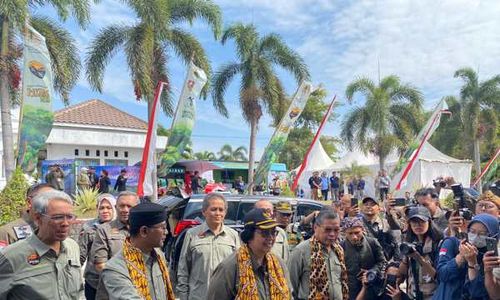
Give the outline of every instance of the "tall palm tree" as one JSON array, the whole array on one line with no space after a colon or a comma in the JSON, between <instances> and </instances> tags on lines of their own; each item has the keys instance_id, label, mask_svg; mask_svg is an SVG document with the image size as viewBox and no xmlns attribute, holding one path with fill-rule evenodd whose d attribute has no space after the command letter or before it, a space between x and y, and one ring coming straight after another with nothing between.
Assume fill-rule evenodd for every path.
<instances>
[{"instance_id":1,"label":"tall palm tree","mask_svg":"<svg viewBox=\"0 0 500 300\"><path fill-rule=\"evenodd\" d=\"M238 23L226 29L222 37L223 45L230 39L235 40L238 61L225 64L214 75L212 95L215 106L222 115L227 116L228 112L224 103L224 95L228 86L237 74L241 74L241 80L239 100L245 121L249 123L250 127L249 166L248 175L250 192L253 182L256 137L259 121L263 114L263 107L276 119L282 113L285 101L283 88L273 66L280 66L294 75L297 82L309 79L309 72L302 58L285 44L281 37L275 34L270 34L260 37L254 26Z\"/></svg>"},{"instance_id":2,"label":"tall palm tree","mask_svg":"<svg viewBox=\"0 0 500 300\"><path fill-rule=\"evenodd\" d=\"M206 150L204 151L195 153L194 156L197 160L205 160L209 161L216 160L216 156L213 152L207 151Z\"/></svg>"},{"instance_id":3,"label":"tall palm tree","mask_svg":"<svg viewBox=\"0 0 500 300\"><path fill-rule=\"evenodd\" d=\"M148 117L151 113L152 103L155 85L160 80L168 82L167 58L171 52L179 57L186 63L193 59L194 63L201 68L210 76L211 70L209 62L204 50L198 40L191 34L177 26L185 22L191 23L196 19L203 19L211 26L215 38L219 37L221 30L221 13L219 7L209 0L159 0L137 1L127 0L126 2L135 13L138 19L137 23L130 25L118 24L109 26L101 30L92 42L86 57L86 73L89 83L95 90L102 92L104 71L112 56L120 49L124 51L137 100L144 99L148 104ZM171 115L173 111L171 93L163 93L160 102L163 110L167 115ZM208 86L204 90L205 97Z\"/></svg>"},{"instance_id":4,"label":"tall palm tree","mask_svg":"<svg viewBox=\"0 0 500 300\"><path fill-rule=\"evenodd\" d=\"M246 154L247 156L248 150L243 146L241 146L233 150L232 146L228 144L225 144L218 153L220 155L219 158L220 160L229 161L246 161L247 159Z\"/></svg>"},{"instance_id":5,"label":"tall palm tree","mask_svg":"<svg viewBox=\"0 0 500 300\"><path fill-rule=\"evenodd\" d=\"M64 21L72 14L80 26L84 27L90 21L90 0L69 0L65 1L53 0L27 0L23 1L11 0L1 0L0 5L0 38L0 88L3 150L3 159L7 179L12 174L15 165L13 133L12 129L11 110L12 103L17 101L16 97L19 86L20 73L18 62L22 52L22 47L16 44L16 40L24 30L24 25L27 19L32 27L45 37L52 63L52 72L54 76L54 87L66 104L69 102L69 93L77 81L80 73L80 62L74 40L67 31L52 20L46 17L29 15L32 10L43 5L50 5L54 7L60 19Z\"/></svg>"},{"instance_id":6,"label":"tall palm tree","mask_svg":"<svg viewBox=\"0 0 500 300\"><path fill-rule=\"evenodd\" d=\"M479 82L478 74L472 68L462 68L455 72L454 77L459 77L465 82L460 91L460 101L461 115L464 127L464 131L466 140L471 141L473 145L473 158L476 174L480 174L481 170L480 163L481 159L480 154L480 141L484 138L487 133L493 133L493 138L496 139L496 133L498 118L497 114L500 109L500 75L497 75L483 82ZM479 182L479 187L482 185Z\"/></svg>"},{"instance_id":7,"label":"tall palm tree","mask_svg":"<svg viewBox=\"0 0 500 300\"><path fill-rule=\"evenodd\" d=\"M397 76L392 75L382 79L378 85L366 77L358 79L349 84L346 90L346 97L352 104L354 95L359 92L363 95L366 101L364 106L355 108L349 112L342 124L341 135L351 152L355 146L365 152L371 152L378 156L380 169L384 168L386 158L393 149L403 152L412 138L419 131L420 117L423 102L421 92L408 84L402 84Z\"/></svg>"}]
</instances>

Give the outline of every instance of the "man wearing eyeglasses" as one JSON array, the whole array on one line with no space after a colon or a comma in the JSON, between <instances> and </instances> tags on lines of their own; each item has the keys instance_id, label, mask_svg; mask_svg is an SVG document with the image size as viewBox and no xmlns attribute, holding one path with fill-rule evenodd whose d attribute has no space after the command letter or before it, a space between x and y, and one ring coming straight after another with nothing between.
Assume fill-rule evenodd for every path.
<instances>
[{"instance_id":1,"label":"man wearing eyeglasses","mask_svg":"<svg viewBox=\"0 0 500 300\"><path fill-rule=\"evenodd\" d=\"M347 273L344 261L344 252L338 241L340 230L340 220L338 215L333 209L325 208L319 212L314 222L314 234L312 238L302 242L292 251L288 265L292 286L294 287L293 294L293 299L342 299L347 300L349 295L347 281Z\"/></svg>"},{"instance_id":2,"label":"man wearing eyeglasses","mask_svg":"<svg viewBox=\"0 0 500 300\"><path fill-rule=\"evenodd\" d=\"M35 184L28 188L26 195L26 209L22 213L21 217L15 220L0 227L0 250L13 243L19 240L23 240L32 234L35 230L35 225L33 220L31 208L32 204L32 200L38 193L53 190L52 186L48 184Z\"/></svg>"},{"instance_id":3,"label":"man wearing eyeglasses","mask_svg":"<svg viewBox=\"0 0 500 300\"><path fill-rule=\"evenodd\" d=\"M161 248L168 233L166 223L167 214L164 207L155 203L142 203L130 209L130 237L126 238L120 251L108 261L101 275L96 299L120 300L125 299L141 299L174 300L175 298L168 271L167 263Z\"/></svg>"},{"instance_id":4,"label":"man wearing eyeglasses","mask_svg":"<svg viewBox=\"0 0 500 300\"><path fill-rule=\"evenodd\" d=\"M70 232L70 225L75 221L76 217L73 213L72 199L62 191L50 190L36 195L32 201L33 217L38 229L36 233L23 240L8 246L0 254L0 299L53 299L57 300L78 299L83 289L78 244L68 237Z\"/></svg>"},{"instance_id":5,"label":"man wearing eyeglasses","mask_svg":"<svg viewBox=\"0 0 500 300\"><path fill-rule=\"evenodd\" d=\"M278 232L276 231L277 223L265 209L254 208L246 214L243 220L244 224L244 229L241 234L242 245L237 251L224 259L213 272L209 285L207 296L207 300L253 299L291 300L292 290L286 266L283 260L271 251Z\"/></svg>"}]
</instances>

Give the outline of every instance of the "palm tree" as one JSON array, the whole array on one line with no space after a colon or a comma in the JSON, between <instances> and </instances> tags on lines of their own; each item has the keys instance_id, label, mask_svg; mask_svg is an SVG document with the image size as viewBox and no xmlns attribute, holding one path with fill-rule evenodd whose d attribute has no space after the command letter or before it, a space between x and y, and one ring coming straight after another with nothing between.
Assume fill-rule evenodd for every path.
<instances>
[{"instance_id":1,"label":"palm tree","mask_svg":"<svg viewBox=\"0 0 500 300\"><path fill-rule=\"evenodd\" d=\"M0 89L3 149L3 159L7 179L12 174L15 164L12 125L10 113L12 104L17 102L17 91L19 87L20 72L18 64L18 60L22 53L22 47L16 44L16 40L24 30L24 25L27 19L32 27L45 37L52 64L52 72L54 76L54 87L66 105L69 101L69 93L78 80L80 72L80 62L74 40L67 31L50 19L45 17L30 15L31 9L44 5L50 5L54 7L60 19L64 22L71 13L82 28L90 21L90 0L59 1L53 0L29 0L25 1L7 0L1 0L0 5L1 40L0 47Z\"/></svg>"},{"instance_id":2,"label":"palm tree","mask_svg":"<svg viewBox=\"0 0 500 300\"><path fill-rule=\"evenodd\" d=\"M207 151L206 150L202 152L198 152L194 154L194 157L198 160L204 160L211 161L216 160L216 156L213 152Z\"/></svg>"},{"instance_id":3,"label":"palm tree","mask_svg":"<svg viewBox=\"0 0 500 300\"><path fill-rule=\"evenodd\" d=\"M356 178L361 178L370 175L371 173L369 168L365 166L358 165L357 162L352 162L350 166L345 168L341 171L342 177L343 177L345 181L350 181Z\"/></svg>"},{"instance_id":4,"label":"palm tree","mask_svg":"<svg viewBox=\"0 0 500 300\"><path fill-rule=\"evenodd\" d=\"M309 72L302 58L285 44L281 37L275 34L270 34L260 37L253 25L245 25L238 23L226 29L222 37L223 45L230 39L235 40L238 61L224 64L217 72L213 80L212 97L216 108L224 117L229 115L224 103L224 95L229 84L237 74L241 74L241 80L239 100L245 121L250 124L250 138L248 179L250 192L253 181L256 137L259 121L263 114L263 106L276 119L282 114L285 101L283 88L273 66L280 66L294 75L297 82L309 79Z\"/></svg>"},{"instance_id":5,"label":"palm tree","mask_svg":"<svg viewBox=\"0 0 500 300\"><path fill-rule=\"evenodd\" d=\"M392 150L397 149L402 153L406 148L411 139L419 130L421 108L423 99L420 91L408 84L401 84L398 76L392 75L382 79L377 87L372 80L365 78L360 78L349 84L346 90L346 97L352 104L354 94L358 92L364 96L366 102L363 107L357 107L350 111L342 124L341 135L346 144L348 149L352 151L356 147L365 152L371 152L378 156L380 169L384 169L386 158Z\"/></svg>"},{"instance_id":6,"label":"palm tree","mask_svg":"<svg viewBox=\"0 0 500 300\"><path fill-rule=\"evenodd\" d=\"M472 68L463 68L456 71L454 75L455 78L459 77L465 82L460 91L460 105L462 121L464 126L465 141L471 141L473 145L473 158L476 174L480 174L481 170L480 161L481 161L480 152L480 141L489 133L493 133L492 138L496 140L497 120L497 112L500 111L500 75L497 75L483 82L479 82L478 74ZM481 183L479 183L478 187L481 187Z\"/></svg>"},{"instance_id":7,"label":"palm tree","mask_svg":"<svg viewBox=\"0 0 500 300\"><path fill-rule=\"evenodd\" d=\"M225 144L218 153L220 156L219 155L219 160L228 161L246 161L247 159L246 154L247 156L248 150L243 146L241 146L233 150L232 146L228 144Z\"/></svg>"},{"instance_id":8,"label":"palm tree","mask_svg":"<svg viewBox=\"0 0 500 300\"><path fill-rule=\"evenodd\" d=\"M208 0L150 0L146 1L126 1L138 17L138 23L131 25L111 25L101 30L92 42L86 57L86 73L89 83L96 90L102 93L104 71L111 58L119 49L123 49L127 59L127 63L137 99L145 99L148 104L148 117L151 113L152 103L155 85L160 80L168 82L167 59L171 51L186 63L192 59L195 64L200 67L210 76L211 70L209 62L204 50L198 40L192 35L176 25L185 22L191 23L197 18L205 20L212 28L215 38L219 37L221 30L221 13L218 6ZM163 93L160 102L164 112L171 116L173 111L171 93ZM207 85L203 91L206 97Z\"/></svg>"}]
</instances>

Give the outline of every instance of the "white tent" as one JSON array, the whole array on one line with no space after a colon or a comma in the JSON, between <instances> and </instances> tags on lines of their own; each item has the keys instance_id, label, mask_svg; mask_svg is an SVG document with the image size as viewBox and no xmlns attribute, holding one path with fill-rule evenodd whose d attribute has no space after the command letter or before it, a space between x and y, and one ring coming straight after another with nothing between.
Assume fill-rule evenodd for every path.
<instances>
[{"instance_id":1,"label":"white tent","mask_svg":"<svg viewBox=\"0 0 500 300\"><path fill-rule=\"evenodd\" d=\"M446 155L435 148L427 142L422 148L419 158L410 172L408 176L406 185L401 190L396 193L396 196L403 195L405 191L414 191L419 188L432 186L432 180L440 176L453 176L457 182L461 182L465 188L470 186L472 162L468 160L460 160ZM313 170L327 171L330 176L332 171L340 171L355 162L359 165L366 166L372 173L364 178L366 182L365 194L375 196L374 180L379 169L378 157L370 154L366 155L359 151L347 152L341 159L335 163L328 163L321 155L321 151L329 159L319 142L316 150L320 158L317 163L315 154L311 155L313 162L308 163L308 173L304 172L299 181L300 186L308 193L309 189L307 182ZM386 169L390 171L395 165L399 158L395 153L391 153L386 160ZM402 172L395 175L390 186L393 190L397 184Z\"/></svg>"}]
</instances>

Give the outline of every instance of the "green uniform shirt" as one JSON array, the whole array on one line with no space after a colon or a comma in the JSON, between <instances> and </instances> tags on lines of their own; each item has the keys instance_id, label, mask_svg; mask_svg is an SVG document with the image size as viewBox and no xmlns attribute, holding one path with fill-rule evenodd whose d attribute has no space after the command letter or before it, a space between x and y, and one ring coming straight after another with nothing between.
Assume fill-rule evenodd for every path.
<instances>
[{"instance_id":1,"label":"green uniform shirt","mask_svg":"<svg viewBox=\"0 0 500 300\"><path fill-rule=\"evenodd\" d=\"M294 287L293 298L296 299L308 299L309 293L309 281L311 269L310 267L311 261L311 254L310 241L306 240L297 245L291 254L288 264L291 282ZM323 256L325 257L327 266L327 273L330 285L329 288L329 295L331 300L336 299L342 299L341 274L341 266L340 261L333 250L333 249L328 252L329 253L323 252Z\"/></svg>"},{"instance_id":2,"label":"green uniform shirt","mask_svg":"<svg viewBox=\"0 0 500 300\"><path fill-rule=\"evenodd\" d=\"M142 300L130 277L127 265L122 251L121 251L107 262L105 267L101 275L96 297L96 300ZM157 249L156 254L152 255L143 254L143 258L146 266L146 275L148 279L149 289L152 300L167 300L166 288L156 255L164 256L161 250Z\"/></svg>"},{"instance_id":3,"label":"green uniform shirt","mask_svg":"<svg viewBox=\"0 0 500 300\"><path fill-rule=\"evenodd\" d=\"M182 300L202 300L206 299L207 292L210 279L212 273L220 262L235 251L240 245L240 239L236 231L226 226L222 227L221 231L218 235L214 235L205 222L194 228L189 229L184 240L180 256L177 278L177 287L178 297Z\"/></svg>"},{"instance_id":4,"label":"green uniform shirt","mask_svg":"<svg viewBox=\"0 0 500 300\"><path fill-rule=\"evenodd\" d=\"M69 238L61 242L61 247L59 255L47 245L40 241L36 235L32 235L26 239L13 244L9 246L0 252L0 300L9 299L9 300L24 299L39 299L62 300L74 299L78 300L83 289L79 256L79 248L77 243Z\"/></svg>"},{"instance_id":5,"label":"green uniform shirt","mask_svg":"<svg viewBox=\"0 0 500 300\"><path fill-rule=\"evenodd\" d=\"M237 257L237 252L235 252L222 261L215 270L212 275L206 299L209 300L228 300L235 299L238 291L239 283L239 275ZM256 263L251 253L252 265L256 280L258 294L260 300L270 300L270 290L269 277L265 263L260 266ZM278 259L285 275L290 294L290 300L292 293L292 286L290 282L289 274L286 265L282 259L279 256Z\"/></svg>"},{"instance_id":6,"label":"green uniform shirt","mask_svg":"<svg viewBox=\"0 0 500 300\"><path fill-rule=\"evenodd\" d=\"M289 249L287 233L282 228L278 227L275 228L278 232L275 242L271 251L278 256L283 260L286 262L288 261L290 251Z\"/></svg>"},{"instance_id":7,"label":"green uniform shirt","mask_svg":"<svg viewBox=\"0 0 500 300\"><path fill-rule=\"evenodd\" d=\"M83 226L80 233L78 242L80 250L80 262L82 265L87 261L85 268L84 274L85 282L91 286L91 287L96 288L99 281L99 274L95 268L92 259L87 259L92 257L91 249L94 241L97 228L98 225L100 225L98 218L87 221Z\"/></svg>"},{"instance_id":8,"label":"green uniform shirt","mask_svg":"<svg viewBox=\"0 0 500 300\"><path fill-rule=\"evenodd\" d=\"M22 217L6 224L0 227L0 250L4 248L8 245L12 244L18 241L18 240L22 240L30 236L34 232L30 224L33 224L32 220L27 212L25 212Z\"/></svg>"},{"instance_id":9,"label":"green uniform shirt","mask_svg":"<svg viewBox=\"0 0 500 300\"><path fill-rule=\"evenodd\" d=\"M123 243L125 239L129 234L127 226L117 219L108 223L98 226L96 231L95 238L91 248L91 254L88 256L93 259L94 264L107 262L112 257L117 253L121 251Z\"/></svg>"}]
</instances>

